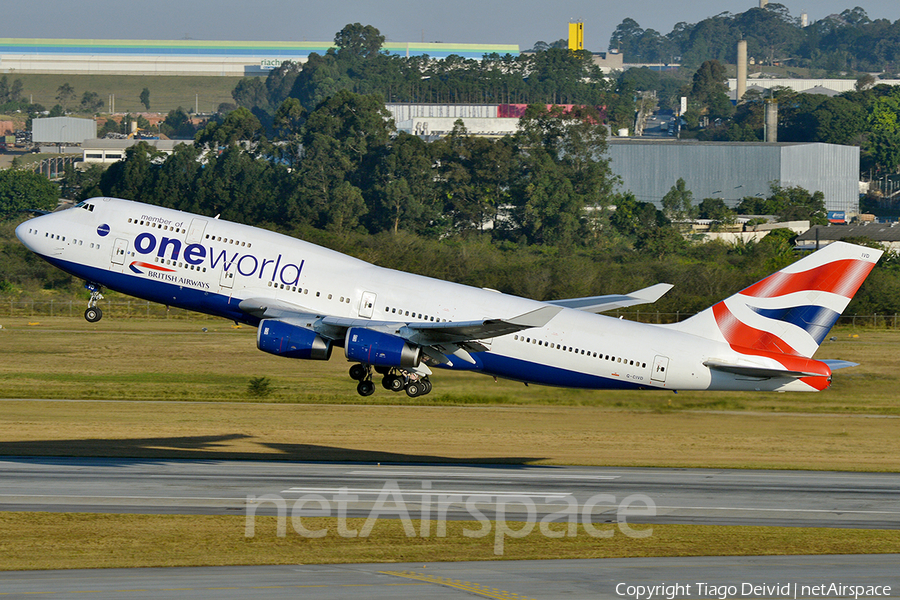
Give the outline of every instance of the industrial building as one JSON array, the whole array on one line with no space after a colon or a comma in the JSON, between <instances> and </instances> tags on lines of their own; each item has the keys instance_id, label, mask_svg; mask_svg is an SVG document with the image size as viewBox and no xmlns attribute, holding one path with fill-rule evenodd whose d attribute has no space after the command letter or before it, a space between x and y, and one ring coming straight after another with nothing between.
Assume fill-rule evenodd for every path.
<instances>
[{"instance_id":1,"label":"industrial building","mask_svg":"<svg viewBox=\"0 0 900 600\"><path fill-rule=\"evenodd\" d=\"M93 139L84 141L81 148L82 152L82 162L89 164L110 164L124 159L126 149L140 142L148 144L157 151L169 155L173 153L175 146L185 142L181 140L135 139Z\"/></svg>"},{"instance_id":2,"label":"industrial building","mask_svg":"<svg viewBox=\"0 0 900 600\"><path fill-rule=\"evenodd\" d=\"M861 224L847 225L816 226L801 234L796 240L797 247L808 250L814 250L825 245L848 238L867 238L881 244L885 247L895 251L900 249L900 226L897 222L887 223L866 222Z\"/></svg>"},{"instance_id":3,"label":"industrial building","mask_svg":"<svg viewBox=\"0 0 900 600\"><path fill-rule=\"evenodd\" d=\"M393 119L397 130L429 140L437 139L451 133L457 121L461 119L469 134L486 137L491 137L515 134L518 128L518 117L505 116L510 112L505 107L520 105L480 104L438 104L416 103L387 103L385 107Z\"/></svg>"},{"instance_id":4,"label":"industrial building","mask_svg":"<svg viewBox=\"0 0 900 600\"><path fill-rule=\"evenodd\" d=\"M645 140L630 138L608 138L611 170L622 180L621 190L631 191L639 201L651 202L661 208L661 198L682 178L697 204L705 198L722 198L729 207L734 207L745 197L767 197L770 193L770 183L775 182L784 187L799 186L811 192L821 191L825 197L826 210L858 213L860 156L858 147L817 143L708 142L669 140Z\"/></svg>"},{"instance_id":5,"label":"industrial building","mask_svg":"<svg viewBox=\"0 0 900 600\"><path fill-rule=\"evenodd\" d=\"M787 88L797 92L815 93L814 89L827 91L829 95L833 95L855 90L857 83L855 79L797 79L756 77L748 76L746 80L748 88L751 86L765 90L780 88ZM739 88L739 79L730 77L727 82L733 100ZM883 84L893 86L900 85L900 79L880 79L875 81L875 85Z\"/></svg>"},{"instance_id":6,"label":"industrial building","mask_svg":"<svg viewBox=\"0 0 900 600\"><path fill-rule=\"evenodd\" d=\"M0 38L0 73L87 74L240 76L266 74L286 61L305 63L310 53L325 54L334 42L280 42L176 40L73 40ZM416 43L386 43L381 47L385 53L402 56L428 56L439 59L452 55L480 59L486 54L519 55L519 45L490 44Z\"/></svg>"},{"instance_id":7,"label":"industrial building","mask_svg":"<svg viewBox=\"0 0 900 600\"><path fill-rule=\"evenodd\" d=\"M37 144L47 143L52 144L80 144L87 139L97 138L97 124L95 120L91 119L64 117L51 117L49 118L35 118L32 122L32 141Z\"/></svg>"}]
</instances>

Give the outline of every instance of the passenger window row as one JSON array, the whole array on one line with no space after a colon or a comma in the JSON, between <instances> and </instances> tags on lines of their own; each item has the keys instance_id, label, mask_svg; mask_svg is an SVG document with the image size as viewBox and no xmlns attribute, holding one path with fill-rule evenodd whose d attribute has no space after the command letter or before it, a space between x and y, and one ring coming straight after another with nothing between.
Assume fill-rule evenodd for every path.
<instances>
[{"instance_id":1,"label":"passenger window row","mask_svg":"<svg viewBox=\"0 0 900 600\"><path fill-rule=\"evenodd\" d=\"M252 244L248 242L245 242L228 238L214 235L206 234L205 238L211 241L216 241L230 244L245 247L250 248Z\"/></svg>"},{"instance_id":2,"label":"passenger window row","mask_svg":"<svg viewBox=\"0 0 900 600\"><path fill-rule=\"evenodd\" d=\"M514 340L559 350L566 352L566 351L586 356L623 364L630 366L636 366L640 368L646 368L646 363L641 362L608 355L601 353L589 351L555 343L548 342L534 338L523 336L516 334Z\"/></svg>"},{"instance_id":3,"label":"passenger window row","mask_svg":"<svg viewBox=\"0 0 900 600\"><path fill-rule=\"evenodd\" d=\"M274 287L278 289L282 289L300 294L301 293L305 295L309 294L309 289L296 286L287 285L282 283L274 283L270 281L268 284L269 287ZM349 296L340 296L338 302L350 304L351 300ZM334 295L329 293L326 298L329 300L334 300ZM321 292L316 292L315 297L321 297Z\"/></svg>"},{"instance_id":4,"label":"passenger window row","mask_svg":"<svg viewBox=\"0 0 900 600\"><path fill-rule=\"evenodd\" d=\"M133 223L137 224L141 226L146 226L152 228L157 228L162 229L168 231L172 231L176 233L185 233L186 230L179 228L171 227L167 225L162 225L151 221L147 221L129 218L127 223Z\"/></svg>"},{"instance_id":5,"label":"passenger window row","mask_svg":"<svg viewBox=\"0 0 900 600\"><path fill-rule=\"evenodd\" d=\"M191 265L187 263L183 263L176 260L166 259L158 257L154 257L154 262L170 266L174 266L178 268L186 268L190 270L194 270L200 272L206 272L208 268L197 265ZM131 255L135 255L132 252Z\"/></svg>"}]
</instances>

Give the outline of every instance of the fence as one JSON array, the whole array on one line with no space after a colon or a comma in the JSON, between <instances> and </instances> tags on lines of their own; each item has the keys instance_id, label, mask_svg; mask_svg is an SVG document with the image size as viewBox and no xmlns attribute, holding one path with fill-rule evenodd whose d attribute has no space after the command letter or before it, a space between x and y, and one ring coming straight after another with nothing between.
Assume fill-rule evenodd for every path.
<instances>
[{"instance_id":1,"label":"fence","mask_svg":"<svg viewBox=\"0 0 900 600\"><path fill-rule=\"evenodd\" d=\"M20 300L10 299L0 301L0 316L25 318L29 317L68 317L81 316L87 307L87 300ZM163 305L147 301L133 300L123 301L102 301L98 306L103 311L104 317L123 318L201 319L205 318L214 319L200 313L177 308L169 308Z\"/></svg>"},{"instance_id":2,"label":"fence","mask_svg":"<svg viewBox=\"0 0 900 600\"><path fill-rule=\"evenodd\" d=\"M626 311L616 310L612 315L616 317L646 323L666 324L680 322L696 314L675 312L675 313L652 311ZM900 325L900 321L897 314L889 315L841 315L836 325L859 327L875 327L897 329Z\"/></svg>"},{"instance_id":3,"label":"fence","mask_svg":"<svg viewBox=\"0 0 900 600\"><path fill-rule=\"evenodd\" d=\"M87 300L23 300L9 299L0 301L0 316L13 317L61 316L66 317L80 316L87 307ZM163 305L147 301L133 300L123 301L102 301L99 305L105 316L119 318L151 318L180 319L215 318L191 311L175 308L169 308ZM627 311L617 310L609 315L619 318L646 323L666 324L679 322L691 317L694 313L647 311ZM870 327L894 329L900 328L900 319L896 313L892 315L844 315L839 318L838 325L857 327Z\"/></svg>"},{"instance_id":4,"label":"fence","mask_svg":"<svg viewBox=\"0 0 900 600\"><path fill-rule=\"evenodd\" d=\"M900 326L900 320L898 314L876 315L845 315L839 317L837 325L859 327L872 327L896 329ZM646 323L668 324L683 321L696 313L675 313L652 311L624 311L616 310L612 315L616 317Z\"/></svg>"}]
</instances>

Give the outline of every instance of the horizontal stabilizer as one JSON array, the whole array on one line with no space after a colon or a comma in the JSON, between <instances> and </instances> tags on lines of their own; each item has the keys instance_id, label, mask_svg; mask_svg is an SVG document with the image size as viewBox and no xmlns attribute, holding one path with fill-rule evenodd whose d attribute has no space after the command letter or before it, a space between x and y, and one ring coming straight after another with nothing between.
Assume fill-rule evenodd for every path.
<instances>
[{"instance_id":1,"label":"horizontal stabilizer","mask_svg":"<svg viewBox=\"0 0 900 600\"><path fill-rule=\"evenodd\" d=\"M619 294L578 298L549 301L548 304L588 312L596 313L643 304L653 303L674 287L672 284L661 283L627 294Z\"/></svg>"},{"instance_id":2,"label":"horizontal stabilizer","mask_svg":"<svg viewBox=\"0 0 900 600\"><path fill-rule=\"evenodd\" d=\"M795 378L819 376L825 376L821 373L812 372L806 371L799 371L741 364L727 363L727 362L711 359L704 362L703 364L711 369L743 376L765 378Z\"/></svg>"},{"instance_id":3,"label":"horizontal stabilizer","mask_svg":"<svg viewBox=\"0 0 900 600\"><path fill-rule=\"evenodd\" d=\"M854 367L859 366L859 363L855 363L850 361L838 360L822 360L821 362L825 363L832 371L840 369Z\"/></svg>"}]
</instances>

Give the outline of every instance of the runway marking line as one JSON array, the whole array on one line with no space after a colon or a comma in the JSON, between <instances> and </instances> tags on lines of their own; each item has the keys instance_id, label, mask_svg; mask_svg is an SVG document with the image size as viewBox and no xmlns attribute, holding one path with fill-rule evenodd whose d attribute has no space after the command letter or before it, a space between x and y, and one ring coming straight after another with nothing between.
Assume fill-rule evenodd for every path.
<instances>
[{"instance_id":1,"label":"runway marking line","mask_svg":"<svg viewBox=\"0 0 900 600\"><path fill-rule=\"evenodd\" d=\"M533 600L533 599L511 592L488 587L480 584L466 581L465 582L448 578L409 571L398 572L396 571L381 571L379 573L391 576L407 578L461 590L466 591L475 595L498 600Z\"/></svg>"}]
</instances>

